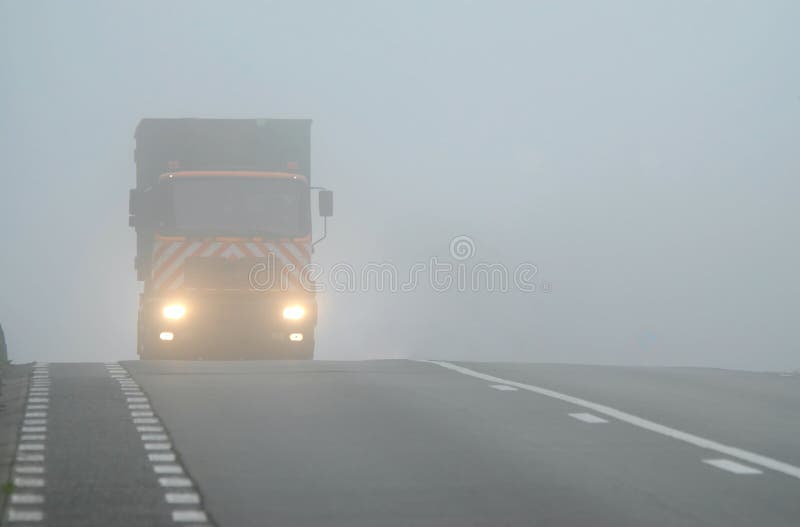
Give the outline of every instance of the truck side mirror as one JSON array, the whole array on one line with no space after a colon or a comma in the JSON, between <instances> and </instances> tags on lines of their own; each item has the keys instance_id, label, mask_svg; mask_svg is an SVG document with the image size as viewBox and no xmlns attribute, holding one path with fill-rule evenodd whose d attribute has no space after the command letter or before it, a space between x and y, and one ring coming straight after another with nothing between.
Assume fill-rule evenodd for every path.
<instances>
[{"instance_id":1,"label":"truck side mirror","mask_svg":"<svg viewBox=\"0 0 800 527\"><path fill-rule=\"evenodd\" d=\"M333 216L333 192L329 190L320 190L318 197L319 211L320 216L325 217L329 217Z\"/></svg>"}]
</instances>

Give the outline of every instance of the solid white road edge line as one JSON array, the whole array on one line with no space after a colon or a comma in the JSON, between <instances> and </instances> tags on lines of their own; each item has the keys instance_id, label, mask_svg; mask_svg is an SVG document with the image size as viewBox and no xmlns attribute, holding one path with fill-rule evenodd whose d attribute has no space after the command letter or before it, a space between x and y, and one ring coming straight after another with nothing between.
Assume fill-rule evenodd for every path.
<instances>
[{"instance_id":1,"label":"solid white road edge line","mask_svg":"<svg viewBox=\"0 0 800 527\"><path fill-rule=\"evenodd\" d=\"M652 432L667 436L704 449L710 450L799 479L800 479L800 467L736 447L727 445L682 431L600 404L545 388L509 380L482 373L444 361L426 360L417 360L417 362L423 362L437 365L471 377L481 379L488 382L509 385L591 410L595 412Z\"/></svg>"}]
</instances>

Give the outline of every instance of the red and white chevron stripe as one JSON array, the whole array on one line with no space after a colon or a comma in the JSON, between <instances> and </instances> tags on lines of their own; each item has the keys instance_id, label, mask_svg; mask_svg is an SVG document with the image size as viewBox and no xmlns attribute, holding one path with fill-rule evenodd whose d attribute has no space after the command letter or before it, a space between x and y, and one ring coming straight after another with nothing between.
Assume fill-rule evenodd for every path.
<instances>
[{"instance_id":1,"label":"red and white chevron stripe","mask_svg":"<svg viewBox=\"0 0 800 527\"><path fill-rule=\"evenodd\" d=\"M154 247L151 285L154 290L168 291L182 288L184 280L184 263L188 257L201 257L224 258L230 260L237 260L245 258L266 258L272 254L280 271L291 265L287 273L291 286L301 286L301 279L307 278L307 266L310 262L310 237L300 239L266 240L220 240L210 239L202 241L193 241L171 238L156 239Z\"/></svg>"}]
</instances>

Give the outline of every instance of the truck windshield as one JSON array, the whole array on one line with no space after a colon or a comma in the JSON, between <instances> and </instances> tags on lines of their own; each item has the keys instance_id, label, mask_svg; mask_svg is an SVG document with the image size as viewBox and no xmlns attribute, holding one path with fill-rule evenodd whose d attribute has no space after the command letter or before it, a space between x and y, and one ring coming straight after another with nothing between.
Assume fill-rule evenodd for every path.
<instances>
[{"instance_id":1,"label":"truck windshield","mask_svg":"<svg viewBox=\"0 0 800 527\"><path fill-rule=\"evenodd\" d=\"M177 178L171 181L172 193L172 221L165 229L177 234L222 235L250 235L292 237L302 236L308 233L310 223L307 187L301 180L260 177L214 176Z\"/></svg>"}]
</instances>

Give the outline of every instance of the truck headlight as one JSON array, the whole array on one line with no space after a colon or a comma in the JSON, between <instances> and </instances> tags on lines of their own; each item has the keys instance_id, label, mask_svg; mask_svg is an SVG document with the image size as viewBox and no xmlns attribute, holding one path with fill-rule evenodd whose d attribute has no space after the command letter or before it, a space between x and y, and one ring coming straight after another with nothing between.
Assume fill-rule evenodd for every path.
<instances>
[{"instance_id":1,"label":"truck headlight","mask_svg":"<svg viewBox=\"0 0 800 527\"><path fill-rule=\"evenodd\" d=\"M186 312L185 306L180 304L171 304L163 307L162 313L165 318L176 320L183 318Z\"/></svg>"},{"instance_id":2,"label":"truck headlight","mask_svg":"<svg viewBox=\"0 0 800 527\"><path fill-rule=\"evenodd\" d=\"M289 307L284 308L283 313L283 318L287 320L297 320L302 319L305 315L305 309L301 306L298 305L288 306Z\"/></svg>"}]
</instances>

